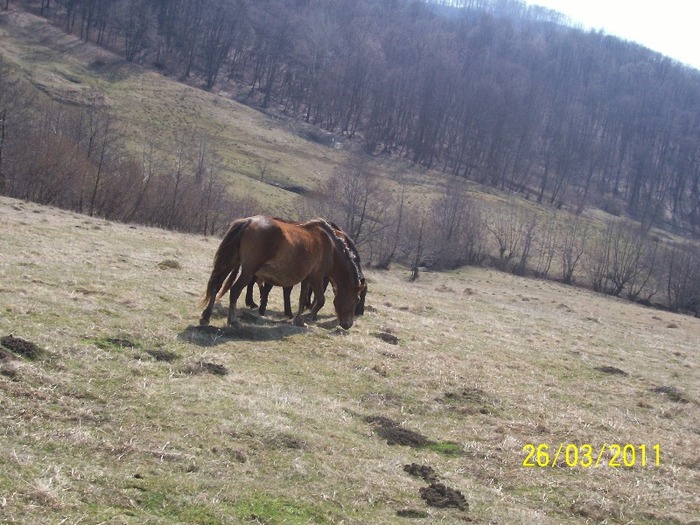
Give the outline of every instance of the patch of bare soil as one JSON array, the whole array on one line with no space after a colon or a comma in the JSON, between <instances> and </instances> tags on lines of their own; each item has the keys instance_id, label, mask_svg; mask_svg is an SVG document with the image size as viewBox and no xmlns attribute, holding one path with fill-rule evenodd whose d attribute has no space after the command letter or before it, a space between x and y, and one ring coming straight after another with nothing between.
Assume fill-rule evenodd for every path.
<instances>
[{"instance_id":1,"label":"patch of bare soil","mask_svg":"<svg viewBox=\"0 0 700 525\"><path fill-rule=\"evenodd\" d=\"M687 403L690 401L678 388L670 386L659 386L651 389L652 392L665 395L672 401L676 402Z\"/></svg>"},{"instance_id":2,"label":"patch of bare soil","mask_svg":"<svg viewBox=\"0 0 700 525\"><path fill-rule=\"evenodd\" d=\"M413 477L418 477L429 483L437 482L438 478L434 469L428 465L419 465L415 463L404 465L403 470Z\"/></svg>"},{"instance_id":3,"label":"patch of bare soil","mask_svg":"<svg viewBox=\"0 0 700 525\"><path fill-rule=\"evenodd\" d=\"M617 375L628 376L627 372L624 371L616 367L610 366L602 366L600 367L595 367L595 370L605 373L613 375Z\"/></svg>"},{"instance_id":4,"label":"patch of bare soil","mask_svg":"<svg viewBox=\"0 0 700 525\"><path fill-rule=\"evenodd\" d=\"M425 501L427 505L439 508L455 508L463 511L467 510L469 506L463 494L458 490L448 487L443 483L439 481L439 477L433 468L428 465L419 465L415 463L404 465L403 470L412 476L420 478L426 482L429 486L419 489L420 496Z\"/></svg>"},{"instance_id":5,"label":"patch of bare soil","mask_svg":"<svg viewBox=\"0 0 700 525\"><path fill-rule=\"evenodd\" d=\"M365 421L375 426L377 434L386 440L388 445L402 445L417 448L424 447L432 443L428 438L419 433L402 427L396 422L383 416L368 416Z\"/></svg>"},{"instance_id":6,"label":"patch of bare soil","mask_svg":"<svg viewBox=\"0 0 700 525\"><path fill-rule=\"evenodd\" d=\"M0 345L11 352L15 355L19 355L31 360L37 359L44 354L44 350L34 343L18 337L14 337L13 334L0 338Z\"/></svg>"},{"instance_id":7,"label":"patch of bare soil","mask_svg":"<svg viewBox=\"0 0 700 525\"><path fill-rule=\"evenodd\" d=\"M424 487L419 490L422 499L430 506L441 508L456 508L460 510L467 510L469 505L464 496L460 491L448 487L442 483L433 482L428 487Z\"/></svg>"}]
</instances>

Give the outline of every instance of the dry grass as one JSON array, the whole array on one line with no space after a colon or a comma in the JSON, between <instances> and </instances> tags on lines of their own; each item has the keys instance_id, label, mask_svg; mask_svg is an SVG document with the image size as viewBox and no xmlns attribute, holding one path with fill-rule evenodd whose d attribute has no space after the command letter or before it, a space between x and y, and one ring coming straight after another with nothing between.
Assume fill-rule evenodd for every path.
<instances>
[{"instance_id":1,"label":"dry grass","mask_svg":"<svg viewBox=\"0 0 700 525\"><path fill-rule=\"evenodd\" d=\"M115 224L0 197L0 337L11 335L37 344L46 352L34 360L0 354L0 523L455 523L692 523L700 514L698 444L700 385L698 381L700 322L563 286L476 269L447 274L423 274L416 283L407 283L407 271L370 272L369 312L347 333L337 330L328 306L319 323L300 330L281 319L281 292L272 291L269 320L247 317L238 333L197 330L198 301L206 283L217 240ZM343 154L291 135L288 126L225 99L184 86L119 60L24 13L14 10L0 26L3 57L21 66L40 89L54 99L82 101L98 90L115 112L134 152L146 137L171 144L176 129L184 127L216 137L235 191L254 194L282 215L293 215L294 195L257 179L256 161L270 161L268 181L310 186L330 173ZM523 468L524 444L610 444L661 445L661 467ZM408 463L431 466L440 482L464 494L469 510L427 507L419 492L427 483L403 471ZM440 191L439 178L391 160L379 167L388 178L413 182L414 200ZM423 449L385 443L378 417L393 421L433 442ZM627 375L602 372L618 368Z\"/></svg>"},{"instance_id":2,"label":"dry grass","mask_svg":"<svg viewBox=\"0 0 700 525\"><path fill-rule=\"evenodd\" d=\"M405 271L370 272L369 310L347 334L337 329L328 307L318 323L300 330L281 318L281 293L273 289L268 320L246 315L241 332L199 330L197 301L205 286L217 240L115 224L4 198L0 202L0 336L12 335L38 344L47 353L35 360L8 357L0 361L0 518L5 523L317 523L473 522L478 523L690 523L700 514L698 444L700 385L698 380L700 321L557 285L473 268L451 274L425 274L409 285ZM661 467L523 468L524 444L660 444ZM464 495L470 509L427 507L419 492L427 483L404 472L404 464L430 465L441 482ZM372 420L387 418L433 442L422 448L386 444ZM656 387L674 387L681 397L651 391ZM627 376L595 370L605 366L621 369Z\"/></svg>"}]
</instances>

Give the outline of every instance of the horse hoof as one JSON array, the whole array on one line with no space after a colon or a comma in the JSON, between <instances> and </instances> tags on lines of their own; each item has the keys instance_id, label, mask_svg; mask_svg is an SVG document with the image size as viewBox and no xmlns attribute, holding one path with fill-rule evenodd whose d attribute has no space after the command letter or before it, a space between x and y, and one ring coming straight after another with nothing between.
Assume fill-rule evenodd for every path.
<instances>
[{"instance_id":1,"label":"horse hoof","mask_svg":"<svg viewBox=\"0 0 700 525\"><path fill-rule=\"evenodd\" d=\"M307 326L302 317L300 316L298 316L293 319L293 323L294 325L299 327L303 327Z\"/></svg>"},{"instance_id":2,"label":"horse hoof","mask_svg":"<svg viewBox=\"0 0 700 525\"><path fill-rule=\"evenodd\" d=\"M199 322L200 326L208 326L209 324L209 320L207 319L201 318Z\"/></svg>"}]
</instances>

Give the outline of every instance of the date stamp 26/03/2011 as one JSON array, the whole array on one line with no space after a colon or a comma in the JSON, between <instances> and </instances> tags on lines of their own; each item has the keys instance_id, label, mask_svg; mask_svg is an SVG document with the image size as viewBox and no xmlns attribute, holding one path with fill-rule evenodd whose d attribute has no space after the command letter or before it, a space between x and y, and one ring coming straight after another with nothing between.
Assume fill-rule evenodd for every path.
<instances>
[{"instance_id":1,"label":"date stamp 26/03/2011","mask_svg":"<svg viewBox=\"0 0 700 525\"><path fill-rule=\"evenodd\" d=\"M537 467L542 468L564 467L575 468L598 468L602 467L617 468L650 467L659 467L661 463L661 445L603 443L600 447L589 444L560 443L556 445L527 443L523 447L524 459L521 466L531 468Z\"/></svg>"}]
</instances>

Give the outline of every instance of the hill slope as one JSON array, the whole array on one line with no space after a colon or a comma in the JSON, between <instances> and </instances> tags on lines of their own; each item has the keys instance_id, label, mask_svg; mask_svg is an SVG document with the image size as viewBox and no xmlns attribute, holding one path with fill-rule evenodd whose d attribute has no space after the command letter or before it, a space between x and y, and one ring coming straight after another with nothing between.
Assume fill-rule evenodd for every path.
<instances>
[{"instance_id":1,"label":"hill slope","mask_svg":"<svg viewBox=\"0 0 700 525\"><path fill-rule=\"evenodd\" d=\"M36 0L15 3L45 14L61 28L71 29L84 40L99 43L126 57L148 64L167 75L216 90L274 112L315 124L330 133L355 137L365 150L396 156L498 189L572 209L595 207L626 214L644 223L697 235L700 221L698 164L700 73L640 46L597 32L567 26L565 18L556 12L528 7L523 1L466 2L450 16L438 15L428 2L378 0L322 2L271 0L265 2L205 0L195 3L178 0L134 3L130 8L89 0L55 4L44 10ZM152 124L167 125L191 119L194 107L185 105L163 115L157 107L143 115ZM242 148L263 157L287 146L272 140L261 149ZM203 129L217 130L215 120ZM135 44L141 51L130 55Z\"/></svg>"},{"instance_id":2,"label":"hill slope","mask_svg":"<svg viewBox=\"0 0 700 525\"><path fill-rule=\"evenodd\" d=\"M296 194L282 189L288 185L310 188L330 173L343 154L332 148L305 139L303 125L270 117L227 98L185 85L148 69L132 64L97 46L65 33L41 18L17 8L9 12L0 12L0 56L22 70L31 84L52 99L68 106L88 106L95 99L110 112L124 142L135 157L139 158L152 146L158 151L159 171L176 171L180 149L185 149L188 156L193 156L201 141L207 142L208 152L214 152L234 195L255 195L269 210L280 214L291 215ZM264 165L267 169L264 179L259 172Z\"/></svg>"},{"instance_id":3,"label":"hill slope","mask_svg":"<svg viewBox=\"0 0 700 525\"><path fill-rule=\"evenodd\" d=\"M299 330L280 318L281 296L273 290L269 319L246 316L238 333L197 329L198 299L206 284L216 240L121 225L0 197L0 336L3 342L0 364L0 520L7 523L414 523L409 517L430 517L430 521L492 523L689 523L699 514L697 441L699 385L700 320L656 311L571 288L474 268L449 274L425 274L409 286L402 270L369 273L368 312L347 333L338 330L328 307L317 324ZM563 451L556 468L523 468L527 444L550 446L550 463L559 444L591 445L593 461L605 444L635 445L634 466L627 468L605 448L598 468L586 468L584 447L575 468L564 467ZM441 491L455 507L430 507L425 501ZM642 466L640 445L646 445L646 466Z\"/></svg>"}]
</instances>

